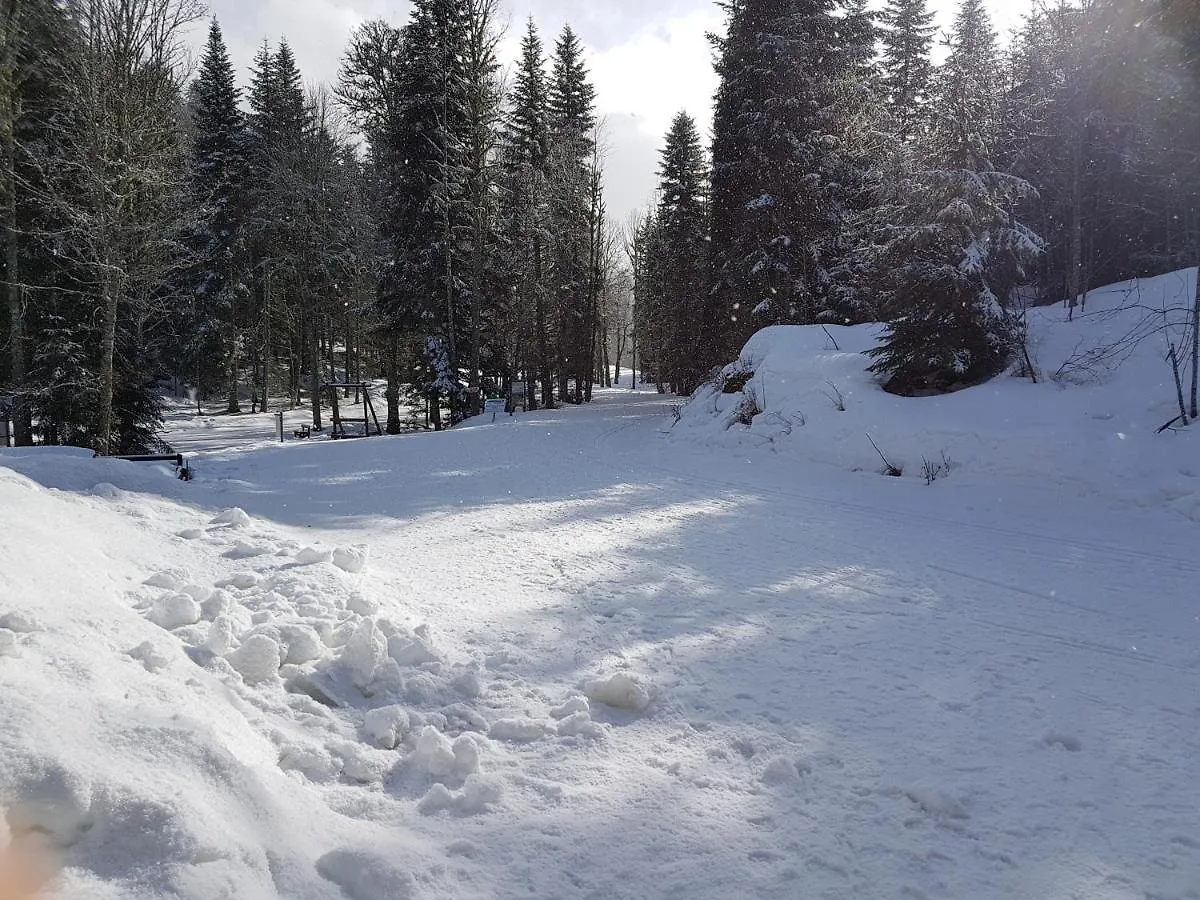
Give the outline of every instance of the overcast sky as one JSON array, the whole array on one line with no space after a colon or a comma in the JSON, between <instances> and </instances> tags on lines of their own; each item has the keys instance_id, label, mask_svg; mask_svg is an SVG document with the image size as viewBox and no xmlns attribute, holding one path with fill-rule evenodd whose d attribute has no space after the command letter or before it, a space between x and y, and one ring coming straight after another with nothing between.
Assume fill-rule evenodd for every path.
<instances>
[{"instance_id":1,"label":"overcast sky","mask_svg":"<svg viewBox=\"0 0 1200 900\"><path fill-rule=\"evenodd\" d=\"M569 22L589 49L588 61L598 93L598 110L606 122L608 154L606 180L609 209L618 220L647 202L654 188L658 147L674 113L686 108L706 131L715 83L706 33L722 28L722 14L713 0L504 0L511 25L504 46L505 64L513 60L525 19L532 14L549 49L562 26ZM286 35L308 83L333 83L349 34L362 22L379 17L401 25L410 11L407 0L207 0L210 11L220 20L233 61L245 83L251 59L265 37L274 43ZM999 31L1007 32L1029 8L1029 0L987 0ZM958 0L931 0L942 28L948 28ZM202 30L196 31L197 47L203 39Z\"/></svg>"}]
</instances>

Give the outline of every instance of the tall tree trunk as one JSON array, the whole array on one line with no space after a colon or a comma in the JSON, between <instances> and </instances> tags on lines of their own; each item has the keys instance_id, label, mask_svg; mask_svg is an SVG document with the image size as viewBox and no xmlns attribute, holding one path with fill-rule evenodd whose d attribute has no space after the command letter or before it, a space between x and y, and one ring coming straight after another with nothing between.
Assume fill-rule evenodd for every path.
<instances>
[{"instance_id":1,"label":"tall tree trunk","mask_svg":"<svg viewBox=\"0 0 1200 900\"><path fill-rule=\"evenodd\" d=\"M229 414L240 414L239 385L240 353L238 347L238 341L236 335L229 341L230 347L228 361L228 376L229 384L227 410Z\"/></svg>"},{"instance_id":2,"label":"tall tree trunk","mask_svg":"<svg viewBox=\"0 0 1200 900\"><path fill-rule=\"evenodd\" d=\"M470 415L479 415L482 411L481 382L481 302L483 254L483 244L485 237L483 224L479 221L482 217L482 212L477 212L475 239L472 256L470 320L471 318L471 340L469 390Z\"/></svg>"},{"instance_id":3,"label":"tall tree trunk","mask_svg":"<svg viewBox=\"0 0 1200 900\"><path fill-rule=\"evenodd\" d=\"M1200 391L1200 271L1197 271L1196 284L1192 320L1191 374L1190 395L1190 414L1193 420L1200 418L1200 399L1198 395Z\"/></svg>"},{"instance_id":4,"label":"tall tree trunk","mask_svg":"<svg viewBox=\"0 0 1200 900\"><path fill-rule=\"evenodd\" d=\"M391 435L400 434L401 428L399 405L400 390L399 351L399 343L398 336L394 330L389 330L386 335L385 360L385 374L387 381L385 396L387 408L387 415L386 432Z\"/></svg>"},{"instance_id":5,"label":"tall tree trunk","mask_svg":"<svg viewBox=\"0 0 1200 900\"><path fill-rule=\"evenodd\" d=\"M320 430L322 426L321 413L321 393L320 389L322 379L321 332L317 322L310 321L309 349L311 354L311 360L309 386L312 411L312 425L315 430Z\"/></svg>"},{"instance_id":6,"label":"tall tree trunk","mask_svg":"<svg viewBox=\"0 0 1200 900\"><path fill-rule=\"evenodd\" d=\"M541 405L547 409L555 408L554 397L553 377L550 364L545 303L545 293L543 289L544 274L543 270L542 249L539 245L535 250L535 323L538 354L538 365L542 396Z\"/></svg>"},{"instance_id":7,"label":"tall tree trunk","mask_svg":"<svg viewBox=\"0 0 1200 900\"><path fill-rule=\"evenodd\" d=\"M625 329L622 325L617 331L614 350L613 369L614 374L612 383L616 385L620 385L620 378L621 364L625 343Z\"/></svg>"},{"instance_id":8,"label":"tall tree trunk","mask_svg":"<svg viewBox=\"0 0 1200 900\"><path fill-rule=\"evenodd\" d=\"M99 389L99 421L94 450L101 456L108 456L112 451L112 436L114 425L114 362L119 293L110 276L106 273L101 289L102 316L101 331L101 351Z\"/></svg>"}]
</instances>

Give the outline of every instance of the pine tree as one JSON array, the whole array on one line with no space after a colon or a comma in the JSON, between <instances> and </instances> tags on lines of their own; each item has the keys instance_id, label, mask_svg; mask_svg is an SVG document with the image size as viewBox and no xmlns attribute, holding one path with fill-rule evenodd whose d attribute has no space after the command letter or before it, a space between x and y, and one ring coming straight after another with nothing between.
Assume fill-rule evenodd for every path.
<instances>
[{"instance_id":1,"label":"pine tree","mask_svg":"<svg viewBox=\"0 0 1200 900\"><path fill-rule=\"evenodd\" d=\"M932 65L930 54L935 29L933 12L928 9L928 0L889 0L879 17L883 57L884 83L891 113L899 139L904 143L916 136L923 121L932 79Z\"/></svg>"},{"instance_id":2,"label":"pine tree","mask_svg":"<svg viewBox=\"0 0 1200 900\"><path fill-rule=\"evenodd\" d=\"M707 211L705 201L706 166L699 133L692 118L681 111L674 119L662 149L659 173L659 201L656 213L654 249L661 255L656 261L654 309L650 313L657 320L651 334L655 336L653 353L673 391L678 394L690 394L708 367L710 352L706 346L708 313L703 303L706 268Z\"/></svg>"},{"instance_id":3,"label":"pine tree","mask_svg":"<svg viewBox=\"0 0 1200 900\"><path fill-rule=\"evenodd\" d=\"M996 35L982 0L962 0L948 44L950 52L935 81L936 102L928 152L943 165L974 166L991 157L999 135L1000 69Z\"/></svg>"},{"instance_id":4,"label":"pine tree","mask_svg":"<svg viewBox=\"0 0 1200 900\"><path fill-rule=\"evenodd\" d=\"M554 234L554 287L556 299L558 393L561 399L582 403L591 382L591 354L594 325L589 308L589 242L592 231L593 204L591 187L595 172L595 89L591 84L583 57L582 43L568 25L561 33L555 47L548 93L548 111L550 142L549 183ZM574 391L568 386L573 378Z\"/></svg>"},{"instance_id":5,"label":"pine tree","mask_svg":"<svg viewBox=\"0 0 1200 900\"><path fill-rule=\"evenodd\" d=\"M720 83L715 103L712 162L712 250L714 291L741 333L754 318L760 323L816 321L828 308L829 252L841 220L838 193L843 149L830 139L836 88L847 64L840 33L844 26L829 0L741 0L727 4L728 33L717 42Z\"/></svg>"},{"instance_id":6,"label":"pine tree","mask_svg":"<svg viewBox=\"0 0 1200 900\"><path fill-rule=\"evenodd\" d=\"M876 195L887 170L894 166L899 142L888 107L882 72L877 55L880 28L867 0L849 0L837 30L841 60L832 87L833 93L828 130L833 139L826 165L829 171L827 205L837 217L824 246L826 277L822 285L824 302L818 318L842 324L878 320L874 292L868 282L869 257L862 248L870 239Z\"/></svg>"},{"instance_id":7,"label":"pine tree","mask_svg":"<svg viewBox=\"0 0 1200 900\"><path fill-rule=\"evenodd\" d=\"M64 158L69 136L52 124L67 110L69 90L64 74L69 60L82 51L79 29L64 7L50 0L25 0L5 7L0 84L0 149L3 209L3 287L6 301L0 313L8 319L0 344L7 342L6 353L0 356L0 404L9 406L16 446L30 445L36 433L43 443L59 443L69 438L87 445L95 398L87 344L91 307L76 289L79 274L56 248L54 238L66 228L59 208L46 200L52 195L53 161Z\"/></svg>"},{"instance_id":8,"label":"pine tree","mask_svg":"<svg viewBox=\"0 0 1200 900\"><path fill-rule=\"evenodd\" d=\"M549 220L548 170L549 162L549 107L546 62L542 41L531 17L521 44L521 54L508 100L509 112L502 135L502 156L505 167L504 219L506 240L513 259L511 286L513 301L515 360L523 368L526 404L538 408L537 391L540 387L542 406L554 407L554 393L549 306L550 299L549 276L552 229Z\"/></svg>"},{"instance_id":9,"label":"pine tree","mask_svg":"<svg viewBox=\"0 0 1200 900\"><path fill-rule=\"evenodd\" d=\"M941 76L938 119L927 161L928 167L907 179L881 208L886 241L878 258L889 313L886 340L869 354L876 360L870 370L887 378L887 389L903 395L945 391L978 382L997 373L1007 361L1018 338L1015 319L1007 313L1015 286L1026 276L1042 250L1042 241L1012 213L1033 191L1026 181L995 171L987 153L996 127L993 75L976 70L994 49L994 37L979 0L964 0L951 41L951 52Z\"/></svg>"},{"instance_id":10,"label":"pine tree","mask_svg":"<svg viewBox=\"0 0 1200 900\"><path fill-rule=\"evenodd\" d=\"M156 310L170 308L175 299L171 276L178 270L185 197L186 169L178 119L183 72L184 32L197 17L199 6L186 0L147 0L139 6L142 16L129 16L123 0L96 0L82 9L76 4L83 51L70 57L64 85L64 107L52 127L61 153L47 167L51 179L42 203L63 222L58 247L64 263L73 267L94 303L95 417L90 433L93 448L106 455L121 445L122 354L129 347L138 347L133 369L138 376L155 374L155 355L142 349Z\"/></svg>"},{"instance_id":11,"label":"pine tree","mask_svg":"<svg viewBox=\"0 0 1200 900\"><path fill-rule=\"evenodd\" d=\"M228 386L228 412L240 412L238 388L244 329L247 323L248 265L245 227L248 180L247 138L244 120L238 105L240 96L218 22L214 19L210 26L208 39L199 74L190 92L192 201L197 209L198 222L189 239L194 256L193 291L198 306L192 366L198 368L219 344Z\"/></svg>"}]
</instances>

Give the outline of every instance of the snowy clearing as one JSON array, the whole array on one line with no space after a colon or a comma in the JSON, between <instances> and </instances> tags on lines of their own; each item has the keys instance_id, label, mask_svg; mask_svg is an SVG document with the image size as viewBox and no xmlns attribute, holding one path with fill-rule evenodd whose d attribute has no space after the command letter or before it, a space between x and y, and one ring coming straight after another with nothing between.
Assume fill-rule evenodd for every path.
<instances>
[{"instance_id":1,"label":"snowy clearing","mask_svg":"<svg viewBox=\"0 0 1200 900\"><path fill-rule=\"evenodd\" d=\"M976 405L951 410L962 395L924 401L887 397L860 376L863 359L832 354L802 363L823 371L789 397L807 406L808 424L788 437L710 425L700 397L672 431L669 400L647 392L603 391L590 407L529 414L445 433L345 442L262 444L245 451L219 435L250 420L207 420L170 440L196 453L194 482L175 482L168 468L92 459L81 451L0 451L0 572L0 795L11 820L47 829L64 851L59 898L856 898L1200 898L1200 614L1196 528L1180 495L1161 500L1175 456L1152 448L1194 435L1145 433L1168 418L1134 368L1102 387L999 381L974 390ZM866 430L905 464L905 478L880 478L870 445L855 459L842 452ZM783 371L771 332L761 335L769 403L806 370ZM912 466L944 447L960 467L929 487ZM1036 353L1043 368L1068 338L1047 326ZM848 412L817 401L825 379L840 384Z\"/></svg>"}]
</instances>

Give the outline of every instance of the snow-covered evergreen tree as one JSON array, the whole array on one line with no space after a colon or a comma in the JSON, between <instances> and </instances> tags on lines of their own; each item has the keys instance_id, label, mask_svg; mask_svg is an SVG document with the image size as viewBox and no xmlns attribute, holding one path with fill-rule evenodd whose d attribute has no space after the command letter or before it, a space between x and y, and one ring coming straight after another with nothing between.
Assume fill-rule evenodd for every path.
<instances>
[{"instance_id":1,"label":"snow-covered evergreen tree","mask_svg":"<svg viewBox=\"0 0 1200 900\"><path fill-rule=\"evenodd\" d=\"M548 93L549 150L549 188L554 237L553 252L554 291L556 299L557 367L559 399L583 402L586 384L590 387L593 322L589 312L589 241L592 230L592 167L595 161L595 93L583 57L583 46L572 29L566 25L556 42Z\"/></svg>"},{"instance_id":2,"label":"snow-covered evergreen tree","mask_svg":"<svg viewBox=\"0 0 1200 900\"><path fill-rule=\"evenodd\" d=\"M659 363L662 379L669 383L676 394L690 394L714 360L708 332L710 314L704 302L707 252L706 166L700 136L693 119L686 112L679 112L673 121L660 156L659 181L659 201L655 215L655 238L653 242L656 293L649 301L654 305L645 313L654 319L646 335L650 343L650 352Z\"/></svg>"},{"instance_id":3,"label":"snow-covered evergreen tree","mask_svg":"<svg viewBox=\"0 0 1200 900\"><path fill-rule=\"evenodd\" d=\"M880 14L880 35L883 51L884 82L891 116L900 140L905 143L916 136L925 117L933 70L930 55L935 29L933 12L928 9L928 0L889 0Z\"/></svg>"},{"instance_id":4,"label":"snow-covered evergreen tree","mask_svg":"<svg viewBox=\"0 0 1200 900\"><path fill-rule=\"evenodd\" d=\"M552 234L548 175L549 159L549 104L544 47L532 18L521 43L521 53L508 99L509 112L503 129L501 154L505 166L503 208L505 238L513 261L510 282L513 299L513 335L515 362L524 370L526 403L537 409L539 389L541 405L554 407L553 350L550 281Z\"/></svg>"},{"instance_id":5,"label":"snow-covered evergreen tree","mask_svg":"<svg viewBox=\"0 0 1200 900\"><path fill-rule=\"evenodd\" d=\"M831 137L835 89L847 62L840 33L844 25L830 0L741 0L727 4L728 31L717 43L720 82L715 103L712 161L712 254L714 291L740 333L751 323L814 322L826 308L827 252L841 220L837 194L841 149Z\"/></svg>"},{"instance_id":6,"label":"snow-covered evergreen tree","mask_svg":"<svg viewBox=\"0 0 1200 900\"><path fill-rule=\"evenodd\" d=\"M191 369L198 373L220 360L228 393L228 412L240 412L238 388L244 329L248 324L249 264L246 229L248 177L248 147L245 123L239 107L240 95L218 21L213 19L199 73L190 90L191 136L191 192L195 221L188 239L193 257L191 284L196 304Z\"/></svg>"},{"instance_id":7,"label":"snow-covered evergreen tree","mask_svg":"<svg viewBox=\"0 0 1200 900\"><path fill-rule=\"evenodd\" d=\"M993 75L977 71L994 54L994 37L980 0L964 0L951 41L951 52L941 76L934 141L927 154L926 167L902 182L881 204L881 217L888 223L877 260L888 313L888 333L882 345L872 350L874 372L886 377L888 389L903 394L947 391L996 375L1008 359L1017 338L1015 320L1007 311L1015 286L1024 278L1042 250L1041 238L1014 218L1014 211L1033 190L1024 180L996 171L988 155L989 142L994 136L996 102Z\"/></svg>"}]
</instances>

